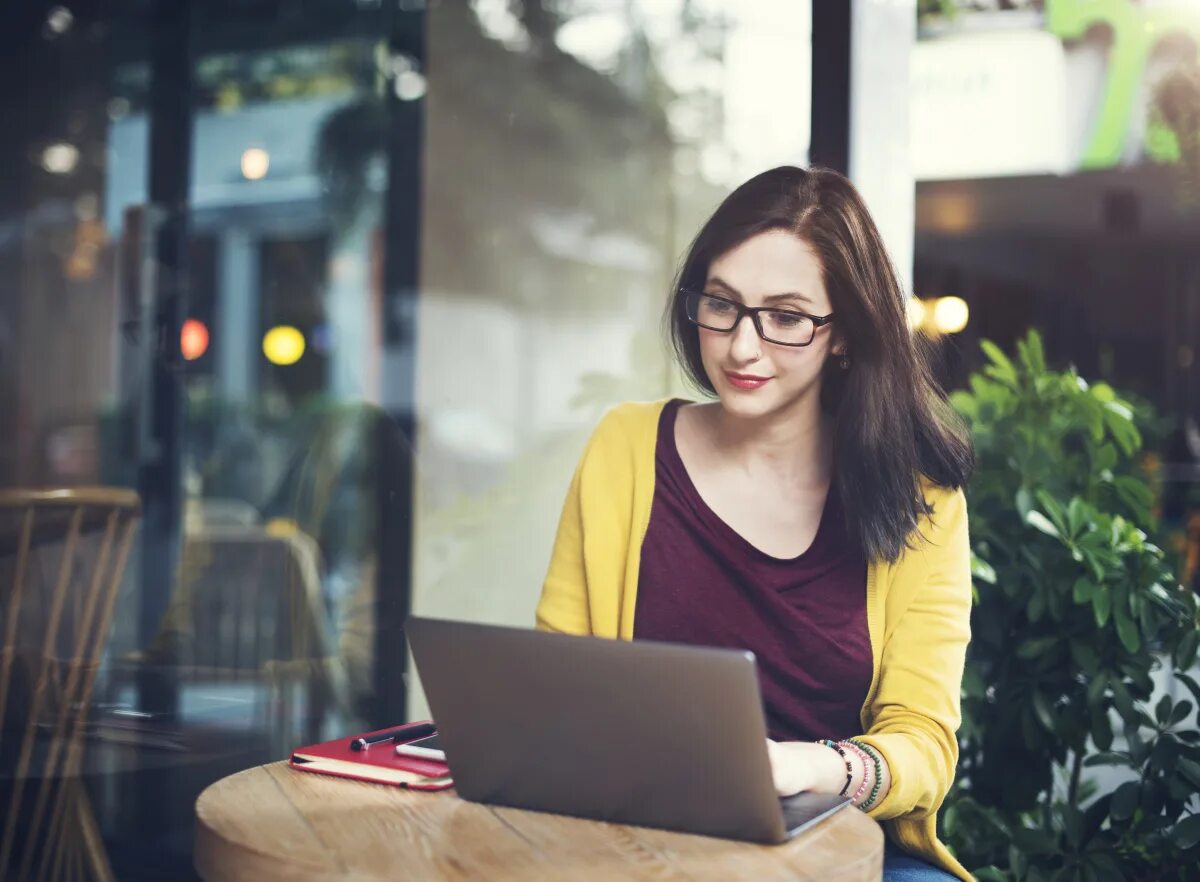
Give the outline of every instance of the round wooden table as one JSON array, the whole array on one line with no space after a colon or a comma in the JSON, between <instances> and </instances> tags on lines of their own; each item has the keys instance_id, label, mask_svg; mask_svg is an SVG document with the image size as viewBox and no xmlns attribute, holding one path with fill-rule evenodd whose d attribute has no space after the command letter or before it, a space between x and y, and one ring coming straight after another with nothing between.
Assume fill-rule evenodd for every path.
<instances>
[{"instance_id":1,"label":"round wooden table","mask_svg":"<svg viewBox=\"0 0 1200 882\"><path fill-rule=\"evenodd\" d=\"M295 771L281 762L237 773L208 787L197 800L196 869L205 882L273 882L277 880L571 880L762 880L832 882L877 882L881 879L884 842L880 826L855 809L844 809L784 845L765 846L473 803L459 799L453 792L425 793Z\"/></svg>"}]
</instances>

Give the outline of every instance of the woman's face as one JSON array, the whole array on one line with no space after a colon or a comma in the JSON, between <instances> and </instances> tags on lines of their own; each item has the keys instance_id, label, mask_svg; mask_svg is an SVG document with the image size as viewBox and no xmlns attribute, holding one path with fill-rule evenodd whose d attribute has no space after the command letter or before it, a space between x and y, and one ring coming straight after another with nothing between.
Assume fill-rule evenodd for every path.
<instances>
[{"instance_id":1,"label":"woman's face","mask_svg":"<svg viewBox=\"0 0 1200 882\"><path fill-rule=\"evenodd\" d=\"M759 338L750 316L745 316L731 333L698 328L702 363L724 409L730 415L751 418L778 413L809 402L818 409L822 367L834 348L833 324L817 327L810 345L799 347L775 344ZM786 231L777 230L758 234L711 262L704 291L751 307L766 306L797 311L816 316L826 316L833 311L823 280L820 260L807 242ZM843 351L839 342L835 352Z\"/></svg>"}]
</instances>

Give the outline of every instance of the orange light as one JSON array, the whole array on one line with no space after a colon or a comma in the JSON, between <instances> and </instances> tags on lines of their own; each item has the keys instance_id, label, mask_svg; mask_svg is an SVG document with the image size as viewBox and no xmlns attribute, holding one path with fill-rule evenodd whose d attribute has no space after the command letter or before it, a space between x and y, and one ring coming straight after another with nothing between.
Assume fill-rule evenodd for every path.
<instances>
[{"instance_id":1,"label":"orange light","mask_svg":"<svg viewBox=\"0 0 1200 882\"><path fill-rule=\"evenodd\" d=\"M182 324L180 341L181 351L185 360L193 361L201 357L207 350L209 343L209 331L203 322L195 319L188 319Z\"/></svg>"}]
</instances>

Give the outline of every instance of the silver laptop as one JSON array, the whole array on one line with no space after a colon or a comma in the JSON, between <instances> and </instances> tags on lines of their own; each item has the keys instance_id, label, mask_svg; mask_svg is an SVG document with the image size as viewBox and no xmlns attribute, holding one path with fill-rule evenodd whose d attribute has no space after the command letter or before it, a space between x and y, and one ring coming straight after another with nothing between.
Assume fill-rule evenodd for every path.
<instances>
[{"instance_id":1,"label":"silver laptop","mask_svg":"<svg viewBox=\"0 0 1200 882\"><path fill-rule=\"evenodd\" d=\"M845 797L806 793L780 800L775 793L765 741L767 734L752 652L559 635L519 629L410 617L405 628L459 796L468 800L763 843L780 843L850 803Z\"/></svg>"}]
</instances>

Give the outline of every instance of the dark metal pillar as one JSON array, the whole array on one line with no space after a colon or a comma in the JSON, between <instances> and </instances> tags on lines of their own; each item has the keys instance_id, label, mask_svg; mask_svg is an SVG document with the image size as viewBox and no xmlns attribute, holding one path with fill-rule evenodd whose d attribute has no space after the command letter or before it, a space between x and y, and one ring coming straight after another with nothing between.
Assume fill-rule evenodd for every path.
<instances>
[{"instance_id":1,"label":"dark metal pillar","mask_svg":"<svg viewBox=\"0 0 1200 882\"><path fill-rule=\"evenodd\" d=\"M852 0L815 0L812 4L812 76L810 165L831 168L843 174L849 174L851 88Z\"/></svg>"},{"instance_id":2,"label":"dark metal pillar","mask_svg":"<svg viewBox=\"0 0 1200 882\"><path fill-rule=\"evenodd\" d=\"M365 710L372 727L390 725L405 719L407 692L405 678L407 646L402 627L411 605L413 565L416 333L419 273L424 100L401 100L390 86L386 97L388 128L386 141L389 177L384 216L383 322L386 371L382 378L382 398L386 412L376 432L376 460L379 470L378 566L376 583L373 700ZM426 43L427 12L425 3L401 2L392 8L388 42L395 70L406 65L423 74L427 72Z\"/></svg>"},{"instance_id":3,"label":"dark metal pillar","mask_svg":"<svg viewBox=\"0 0 1200 882\"><path fill-rule=\"evenodd\" d=\"M146 388L141 415L138 486L143 502L138 632L141 645L147 645L158 631L174 588L179 552L183 486L181 477L183 412L182 365L179 338L187 300L188 206L192 136L191 57L189 42L190 0L153 0L149 16L151 82L148 115L148 220L151 226L148 243L153 263L143 324L150 337L142 343L147 352L145 367ZM140 682L140 700L147 709L172 712L176 693L166 679L150 675Z\"/></svg>"}]
</instances>

